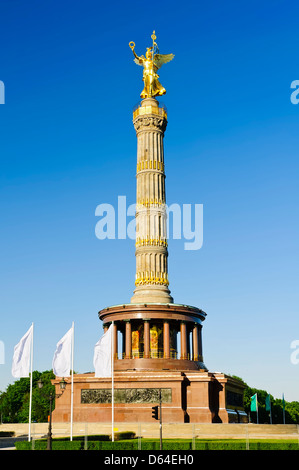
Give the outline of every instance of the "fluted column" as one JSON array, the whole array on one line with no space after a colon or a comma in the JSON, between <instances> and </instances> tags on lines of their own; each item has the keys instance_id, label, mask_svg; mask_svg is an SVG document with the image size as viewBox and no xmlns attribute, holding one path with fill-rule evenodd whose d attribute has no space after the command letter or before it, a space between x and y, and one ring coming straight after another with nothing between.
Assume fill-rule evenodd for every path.
<instances>
[{"instance_id":1,"label":"fluted column","mask_svg":"<svg viewBox=\"0 0 299 470\"><path fill-rule=\"evenodd\" d=\"M133 119L137 137L137 188L136 193L137 197L136 212L136 270L134 295L131 299L132 303L146 302L173 303L168 286L168 257L166 225L166 208L163 138L167 123L166 109L160 107L157 99L149 98L142 101L141 106L134 112Z\"/></svg>"}]
</instances>

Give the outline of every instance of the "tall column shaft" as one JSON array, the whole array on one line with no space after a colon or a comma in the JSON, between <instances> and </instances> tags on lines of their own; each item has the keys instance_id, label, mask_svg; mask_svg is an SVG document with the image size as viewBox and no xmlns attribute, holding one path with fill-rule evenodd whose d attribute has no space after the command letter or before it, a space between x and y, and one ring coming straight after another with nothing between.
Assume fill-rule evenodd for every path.
<instances>
[{"instance_id":1,"label":"tall column shaft","mask_svg":"<svg viewBox=\"0 0 299 470\"><path fill-rule=\"evenodd\" d=\"M149 98L142 101L141 106L135 111L133 120L137 138L137 183L136 194L137 198L136 211L136 268L135 291L131 303L150 302L172 303L173 299L170 295L168 277L167 221L165 187L164 158L163 140L167 122L165 109L161 107L156 99Z\"/></svg>"}]
</instances>

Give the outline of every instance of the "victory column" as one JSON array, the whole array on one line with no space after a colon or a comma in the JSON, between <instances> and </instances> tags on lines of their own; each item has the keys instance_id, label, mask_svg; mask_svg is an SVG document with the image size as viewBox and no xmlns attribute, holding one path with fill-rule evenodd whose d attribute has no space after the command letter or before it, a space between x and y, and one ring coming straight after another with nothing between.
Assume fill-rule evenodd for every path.
<instances>
[{"instance_id":1,"label":"victory column","mask_svg":"<svg viewBox=\"0 0 299 470\"><path fill-rule=\"evenodd\" d=\"M151 409L158 401L161 392L164 423L201 423L246 421L247 417L243 408L243 383L220 372L214 373L208 371L203 361L202 350L202 324L207 314L197 307L174 303L169 291L168 270L168 254L166 224L165 168L163 139L167 124L167 110L155 98L165 94L167 90L161 85L157 72L162 66L173 59L173 54L159 54L155 32L152 33L152 44L142 56L136 55L134 42L129 43L136 64L142 66L144 87L141 93L142 102L133 111L133 122L137 137L136 240L136 265L135 288L131 302L104 308L98 314L105 331L113 323L114 422L152 422ZM103 422L111 421L112 378L97 378L94 373L74 374L74 421ZM69 386L57 402L53 417L56 422L69 420ZM53 382L59 389L59 378Z\"/></svg>"}]
</instances>

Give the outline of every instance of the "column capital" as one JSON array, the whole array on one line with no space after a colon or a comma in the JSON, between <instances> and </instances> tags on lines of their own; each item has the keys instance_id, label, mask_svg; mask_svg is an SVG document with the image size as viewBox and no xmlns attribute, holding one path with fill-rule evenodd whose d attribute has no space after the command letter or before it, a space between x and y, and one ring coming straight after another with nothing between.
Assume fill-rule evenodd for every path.
<instances>
[{"instance_id":1,"label":"column capital","mask_svg":"<svg viewBox=\"0 0 299 470\"><path fill-rule=\"evenodd\" d=\"M142 131L154 131L164 133L166 129L167 125L167 121L165 117L161 116L149 115L140 115L135 118L133 122L135 129L136 133L138 133Z\"/></svg>"}]
</instances>

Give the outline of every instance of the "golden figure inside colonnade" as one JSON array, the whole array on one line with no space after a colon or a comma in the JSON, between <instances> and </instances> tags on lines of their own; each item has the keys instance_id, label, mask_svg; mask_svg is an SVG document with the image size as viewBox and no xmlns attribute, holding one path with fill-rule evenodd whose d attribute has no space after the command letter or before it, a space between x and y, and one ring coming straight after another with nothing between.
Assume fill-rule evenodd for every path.
<instances>
[{"instance_id":1,"label":"golden figure inside colonnade","mask_svg":"<svg viewBox=\"0 0 299 470\"><path fill-rule=\"evenodd\" d=\"M159 50L156 41L155 43L156 36L154 30L151 37L153 41L153 46L147 49L146 53L146 57L142 56L138 56L135 51L135 44L132 40L129 45L134 55L135 59L134 58L135 63L143 67L143 74L144 88L140 96L142 99L154 97L163 95L166 93L166 89L161 85L158 79L159 75L157 74L157 70L164 64L172 60L175 54L159 54Z\"/></svg>"}]
</instances>

